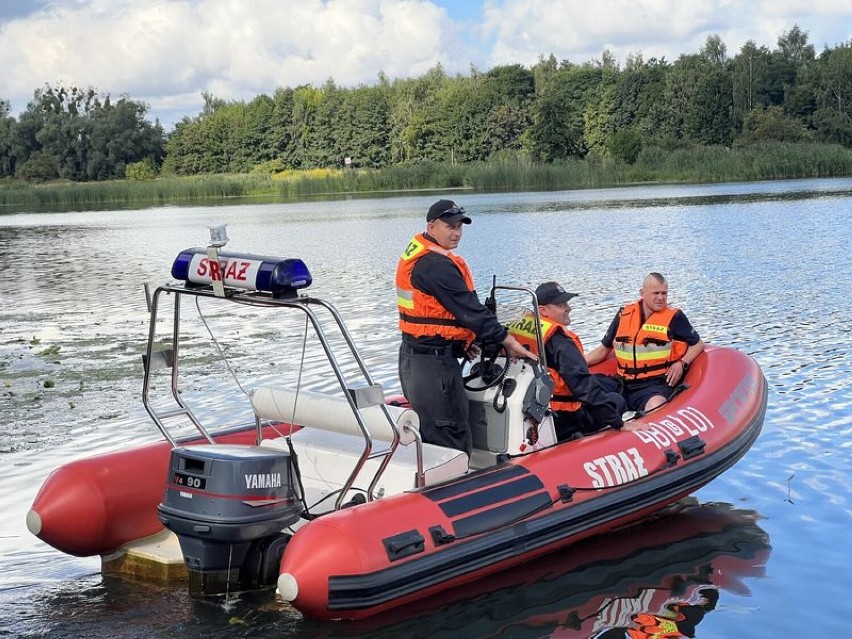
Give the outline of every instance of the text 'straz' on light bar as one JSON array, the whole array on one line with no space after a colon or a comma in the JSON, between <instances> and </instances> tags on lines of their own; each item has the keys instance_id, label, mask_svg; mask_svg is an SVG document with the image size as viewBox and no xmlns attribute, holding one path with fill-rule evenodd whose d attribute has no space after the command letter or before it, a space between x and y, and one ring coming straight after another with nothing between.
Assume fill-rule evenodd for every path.
<instances>
[{"instance_id":1,"label":"text 'straz' on light bar","mask_svg":"<svg viewBox=\"0 0 852 639\"><path fill-rule=\"evenodd\" d=\"M221 280L225 287L247 290L267 292L277 296L295 295L297 290L310 286L312 282L311 274L303 261L297 258L284 259L246 254L220 252L218 264L208 258L207 248L195 247L181 251L175 260L172 269L172 275L175 279L199 285L211 285L214 280Z\"/></svg>"}]
</instances>

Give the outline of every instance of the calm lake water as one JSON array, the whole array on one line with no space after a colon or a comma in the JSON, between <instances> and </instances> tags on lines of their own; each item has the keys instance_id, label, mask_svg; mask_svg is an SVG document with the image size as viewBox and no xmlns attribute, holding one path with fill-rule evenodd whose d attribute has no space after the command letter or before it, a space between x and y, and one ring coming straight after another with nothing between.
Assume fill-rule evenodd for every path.
<instances>
[{"instance_id":1,"label":"calm lake water","mask_svg":"<svg viewBox=\"0 0 852 639\"><path fill-rule=\"evenodd\" d=\"M141 360L147 317L142 284L166 282L178 251L208 242L208 226L228 222L229 250L304 259L314 276L313 293L336 303L377 380L391 393L399 392L393 275L397 257L411 236L422 229L425 211L437 195L302 203L87 212L0 214L0 512L0 637L435 637L624 637L624 622L632 613L659 613L678 602L697 638L841 637L850 625L852 488L852 334L848 327L852 293L852 178L701 186L660 186L548 193L464 194L453 196L475 219L460 244L483 298L494 274L501 284L529 286L554 277L581 296L572 301L574 327L589 349L600 339L617 306L636 297L643 274L656 269L669 277L671 303L682 307L706 341L742 349L760 362L771 388L764 431L749 454L676 511L629 530L607 535L382 620L384 625L313 622L267 595L227 601L192 601L182 585L147 584L100 576L98 558L68 558L27 533L24 517L47 473L66 461L159 437L141 405ZM232 332L249 352L261 353L270 344L287 342L289 327L258 322L236 327L219 317L220 330ZM189 391L207 400L204 417L216 421L231 391L227 373L216 370ZM276 374L262 357L234 359L237 375L246 379ZM324 375L312 373L315 387L330 383Z\"/></svg>"}]
</instances>

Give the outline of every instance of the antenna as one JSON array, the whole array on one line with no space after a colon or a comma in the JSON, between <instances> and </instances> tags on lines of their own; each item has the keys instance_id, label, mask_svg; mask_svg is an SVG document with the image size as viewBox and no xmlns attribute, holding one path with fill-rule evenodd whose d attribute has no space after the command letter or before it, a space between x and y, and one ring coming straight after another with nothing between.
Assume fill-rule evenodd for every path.
<instances>
[{"instance_id":1,"label":"antenna","mask_svg":"<svg viewBox=\"0 0 852 639\"><path fill-rule=\"evenodd\" d=\"M496 291L496 275L493 275L492 286L489 296L485 300L484 304L488 309L495 317L497 316L496 307L496 299L495 295Z\"/></svg>"}]
</instances>

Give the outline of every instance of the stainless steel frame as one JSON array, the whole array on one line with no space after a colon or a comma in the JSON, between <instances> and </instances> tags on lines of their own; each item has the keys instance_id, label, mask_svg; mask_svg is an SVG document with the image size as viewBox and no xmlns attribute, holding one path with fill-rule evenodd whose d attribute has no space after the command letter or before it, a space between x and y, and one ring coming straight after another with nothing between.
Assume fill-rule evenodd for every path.
<instances>
[{"instance_id":1,"label":"stainless steel frame","mask_svg":"<svg viewBox=\"0 0 852 639\"><path fill-rule=\"evenodd\" d=\"M380 385L375 384L336 308L330 303L319 298L303 295L287 297L277 297L261 292L228 290L224 297L216 295L212 288L178 284L168 284L157 288L152 295L146 290L150 313L148 342L144 359L144 373L142 393L142 403L164 437L175 447L179 441L171 435L165 421L177 417L186 417L207 441L215 443L214 436L209 433L182 398L179 383L181 301L184 297L209 299L229 303L283 310L287 309L300 311L306 314L322 346L328 361L343 392L355 416L365 442L364 450L340 493L335 505L336 510L342 507L345 497L368 459L381 458L380 464L367 490L367 500L375 500L374 491L400 441L400 433L384 401L384 395ZM171 395L177 407L167 411L159 411L150 403L149 394L152 371L158 370L155 362L170 359L162 357L162 350L155 349L157 321L162 295L174 295L174 301L171 355ZM344 340L369 390L350 385L346 380L330 345L315 308L327 311ZM373 452L373 439L360 411L368 405L380 405L394 435L387 449ZM422 442L419 433L415 432L417 468L417 482L419 486L425 485L425 472L423 466ZM261 425L258 419L257 444L261 438ZM359 401L368 403L359 407Z\"/></svg>"}]
</instances>

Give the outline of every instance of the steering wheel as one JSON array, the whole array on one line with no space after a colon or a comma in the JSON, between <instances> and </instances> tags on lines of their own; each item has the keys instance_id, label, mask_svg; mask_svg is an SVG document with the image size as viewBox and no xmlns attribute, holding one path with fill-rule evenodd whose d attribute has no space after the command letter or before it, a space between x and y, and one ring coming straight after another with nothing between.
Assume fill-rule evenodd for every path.
<instances>
[{"instance_id":1,"label":"steering wheel","mask_svg":"<svg viewBox=\"0 0 852 639\"><path fill-rule=\"evenodd\" d=\"M505 378L508 368L509 357L507 348L502 344L496 344L483 347L479 361L472 364L467 375L463 376L463 385L466 390L474 392L482 391L497 385ZM498 357L505 357L506 365L497 364ZM477 385L473 383L476 378L480 378L481 384Z\"/></svg>"}]
</instances>

